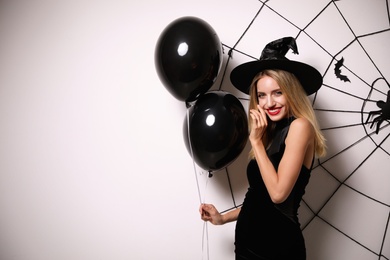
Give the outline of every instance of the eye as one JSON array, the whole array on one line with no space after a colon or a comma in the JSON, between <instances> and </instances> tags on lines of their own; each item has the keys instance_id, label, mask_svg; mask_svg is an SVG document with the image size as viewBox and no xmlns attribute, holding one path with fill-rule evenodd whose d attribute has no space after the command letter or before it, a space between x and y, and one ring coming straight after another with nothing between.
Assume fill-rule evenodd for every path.
<instances>
[{"instance_id":1,"label":"eye","mask_svg":"<svg viewBox=\"0 0 390 260\"><path fill-rule=\"evenodd\" d=\"M279 96L283 95L282 91L278 90L279 91L275 91L274 94L275 96Z\"/></svg>"},{"instance_id":2,"label":"eye","mask_svg":"<svg viewBox=\"0 0 390 260\"><path fill-rule=\"evenodd\" d=\"M258 100L259 99L260 99L264 97L266 95L263 93L257 93Z\"/></svg>"}]
</instances>

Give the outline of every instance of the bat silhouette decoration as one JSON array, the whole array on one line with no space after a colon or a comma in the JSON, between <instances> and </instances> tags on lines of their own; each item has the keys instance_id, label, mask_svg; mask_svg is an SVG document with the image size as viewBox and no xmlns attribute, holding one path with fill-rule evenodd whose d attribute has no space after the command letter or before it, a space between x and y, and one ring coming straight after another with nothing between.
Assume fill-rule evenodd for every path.
<instances>
[{"instance_id":1,"label":"bat silhouette decoration","mask_svg":"<svg viewBox=\"0 0 390 260\"><path fill-rule=\"evenodd\" d=\"M368 123L371 116L374 117L375 115L379 115L376 117L375 117L371 123L370 129L371 128L373 128L373 126L376 122L376 134L378 134L380 129L380 125L386 120L390 120L390 89L387 94L387 98L386 102L385 102L381 100L377 101L376 103L379 108L381 108L380 110L374 111L369 112L368 118L367 119L365 123L366 124Z\"/></svg>"},{"instance_id":2,"label":"bat silhouette decoration","mask_svg":"<svg viewBox=\"0 0 390 260\"><path fill-rule=\"evenodd\" d=\"M341 68L343 65L344 61L343 56L335 65L334 71L336 76L336 77L345 82L347 81L350 82L350 81L347 76L341 74Z\"/></svg>"}]
</instances>

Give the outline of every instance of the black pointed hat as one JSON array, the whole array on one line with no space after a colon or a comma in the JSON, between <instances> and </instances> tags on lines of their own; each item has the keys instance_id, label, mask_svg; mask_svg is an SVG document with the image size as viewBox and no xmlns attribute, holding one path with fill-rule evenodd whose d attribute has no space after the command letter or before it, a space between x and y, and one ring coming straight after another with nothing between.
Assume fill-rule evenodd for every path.
<instances>
[{"instance_id":1,"label":"black pointed hat","mask_svg":"<svg viewBox=\"0 0 390 260\"><path fill-rule=\"evenodd\" d=\"M259 60L243 63L232 70L230 77L231 81L236 88L244 93L249 94L249 89L253 79L256 75L258 73L263 70L272 69L284 70L294 74L300 82L307 94L310 95L316 92L322 85L322 77L318 70L307 64L301 62L289 60L285 56L288 50L291 49L294 54L298 54L297 46L294 38L290 37L285 37L268 43L263 50Z\"/></svg>"}]
</instances>

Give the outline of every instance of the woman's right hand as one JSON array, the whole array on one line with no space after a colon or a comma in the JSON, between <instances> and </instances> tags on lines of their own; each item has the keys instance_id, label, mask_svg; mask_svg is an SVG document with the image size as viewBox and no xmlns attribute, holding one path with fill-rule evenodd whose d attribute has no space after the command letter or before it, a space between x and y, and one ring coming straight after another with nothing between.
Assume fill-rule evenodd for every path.
<instances>
[{"instance_id":1,"label":"woman's right hand","mask_svg":"<svg viewBox=\"0 0 390 260\"><path fill-rule=\"evenodd\" d=\"M259 106L261 105L257 105L257 111L256 109L252 109L250 110L251 124L249 139L252 145L253 145L253 143L261 141L262 138L264 134L268 123L267 120L267 116L264 110Z\"/></svg>"},{"instance_id":2,"label":"woman's right hand","mask_svg":"<svg viewBox=\"0 0 390 260\"><path fill-rule=\"evenodd\" d=\"M214 205L210 204L201 204L199 208L199 211L201 215L201 219L205 221L208 221L215 225L220 225L224 224L222 215L219 212L215 207Z\"/></svg>"}]
</instances>

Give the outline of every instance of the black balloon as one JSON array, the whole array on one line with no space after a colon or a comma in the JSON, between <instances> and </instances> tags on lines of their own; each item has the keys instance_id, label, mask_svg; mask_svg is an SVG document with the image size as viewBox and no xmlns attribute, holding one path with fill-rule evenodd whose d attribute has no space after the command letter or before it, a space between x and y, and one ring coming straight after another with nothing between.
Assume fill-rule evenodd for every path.
<instances>
[{"instance_id":1,"label":"black balloon","mask_svg":"<svg viewBox=\"0 0 390 260\"><path fill-rule=\"evenodd\" d=\"M202 168L209 171L214 171L222 169L226 167L238 157L245 147L248 137L248 126L246 113L240 101L233 95L227 92L219 91L212 91L200 96L194 105L188 109L188 113L184 122L183 129L183 135L188 150L194 161Z\"/></svg>"},{"instance_id":2,"label":"black balloon","mask_svg":"<svg viewBox=\"0 0 390 260\"><path fill-rule=\"evenodd\" d=\"M194 17L182 17L171 22L164 30L161 34L157 42L155 52L155 64L158 75L161 81L169 92L178 100L190 102L195 100L202 94L208 91L215 82L222 64L222 45L217 35L211 26L201 19Z\"/></svg>"}]
</instances>

